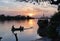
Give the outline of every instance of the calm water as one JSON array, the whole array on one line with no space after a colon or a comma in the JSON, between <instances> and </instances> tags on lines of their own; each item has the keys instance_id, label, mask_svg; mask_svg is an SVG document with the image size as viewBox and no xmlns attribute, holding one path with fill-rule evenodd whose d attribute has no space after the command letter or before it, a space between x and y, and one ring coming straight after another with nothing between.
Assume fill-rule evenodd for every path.
<instances>
[{"instance_id":1,"label":"calm water","mask_svg":"<svg viewBox=\"0 0 60 41\"><path fill-rule=\"evenodd\" d=\"M2 41L16 41L14 34L11 32L12 25L16 26L15 27L15 28L19 28L20 26L24 26L24 28L28 28L33 27L32 29L25 30L21 32L19 31L14 32L17 33L18 39L18 41L30 41L35 40L39 38L40 38L38 34L37 33L38 26L37 23L38 20L34 19L36 20L31 20L19 21L10 21L0 22L0 37L3 37Z\"/></svg>"}]
</instances>

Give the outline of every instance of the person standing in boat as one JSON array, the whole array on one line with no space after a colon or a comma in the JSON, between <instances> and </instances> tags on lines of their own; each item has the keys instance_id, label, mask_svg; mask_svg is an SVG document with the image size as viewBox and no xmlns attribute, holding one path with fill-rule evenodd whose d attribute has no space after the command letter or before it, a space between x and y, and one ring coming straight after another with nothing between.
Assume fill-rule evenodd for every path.
<instances>
[{"instance_id":1,"label":"person standing in boat","mask_svg":"<svg viewBox=\"0 0 60 41\"><path fill-rule=\"evenodd\" d=\"M14 32L15 29L14 26L13 24L11 31Z\"/></svg>"},{"instance_id":2,"label":"person standing in boat","mask_svg":"<svg viewBox=\"0 0 60 41\"><path fill-rule=\"evenodd\" d=\"M22 26L20 26L20 31L23 31L24 29L24 27Z\"/></svg>"},{"instance_id":3,"label":"person standing in boat","mask_svg":"<svg viewBox=\"0 0 60 41\"><path fill-rule=\"evenodd\" d=\"M14 25L11 27L14 28Z\"/></svg>"}]
</instances>

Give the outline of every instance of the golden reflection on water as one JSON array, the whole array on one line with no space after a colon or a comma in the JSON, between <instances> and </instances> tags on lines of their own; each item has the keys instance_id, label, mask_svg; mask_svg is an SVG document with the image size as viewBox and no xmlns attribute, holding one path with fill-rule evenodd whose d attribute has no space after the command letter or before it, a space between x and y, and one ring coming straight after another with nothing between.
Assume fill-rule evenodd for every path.
<instances>
[{"instance_id":1,"label":"golden reflection on water","mask_svg":"<svg viewBox=\"0 0 60 41\"><path fill-rule=\"evenodd\" d=\"M37 20L29 19L31 20L27 20L23 21L25 22L21 21L16 24L16 28L18 26L24 26L22 27L27 28L34 27L31 29L24 30L24 33L27 35L33 34L33 32L38 32L36 31L38 27L37 22Z\"/></svg>"},{"instance_id":2,"label":"golden reflection on water","mask_svg":"<svg viewBox=\"0 0 60 41\"><path fill-rule=\"evenodd\" d=\"M34 23L34 21L33 20L29 20L29 25L31 25L31 27Z\"/></svg>"},{"instance_id":3,"label":"golden reflection on water","mask_svg":"<svg viewBox=\"0 0 60 41\"><path fill-rule=\"evenodd\" d=\"M26 34L29 35L34 33L35 32L36 34L38 26L37 23L37 21L35 20L31 20L33 19L29 20L28 23L27 21L25 26L28 26L24 28L28 28L33 27L32 29L26 30L27 31Z\"/></svg>"},{"instance_id":4,"label":"golden reflection on water","mask_svg":"<svg viewBox=\"0 0 60 41\"><path fill-rule=\"evenodd\" d=\"M38 26L36 24L36 20L31 19L31 20L20 21L15 23L16 27L23 26L25 27L23 28L30 28L28 27Z\"/></svg>"}]
</instances>

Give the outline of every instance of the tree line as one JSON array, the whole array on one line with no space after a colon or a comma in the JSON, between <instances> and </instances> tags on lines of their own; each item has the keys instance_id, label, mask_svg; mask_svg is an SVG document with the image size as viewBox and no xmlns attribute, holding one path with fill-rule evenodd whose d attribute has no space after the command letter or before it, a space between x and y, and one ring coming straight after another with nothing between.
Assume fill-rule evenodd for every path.
<instances>
[{"instance_id":1,"label":"tree line","mask_svg":"<svg viewBox=\"0 0 60 41\"><path fill-rule=\"evenodd\" d=\"M30 19L34 19L34 18L27 16L23 16L19 15L15 16L10 16L0 15L0 21L11 20L21 20Z\"/></svg>"}]
</instances>

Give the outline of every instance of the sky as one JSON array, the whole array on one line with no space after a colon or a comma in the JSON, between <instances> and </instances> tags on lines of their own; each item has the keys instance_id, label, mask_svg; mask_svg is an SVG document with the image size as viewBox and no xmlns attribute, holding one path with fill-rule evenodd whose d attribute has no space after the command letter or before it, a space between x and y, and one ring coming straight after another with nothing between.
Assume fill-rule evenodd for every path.
<instances>
[{"instance_id":1,"label":"sky","mask_svg":"<svg viewBox=\"0 0 60 41\"><path fill-rule=\"evenodd\" d=\"M40 5L37 5L39 4L34 1L32 3L28 2L27 3L23 1L24 2L20 2L15 0L0 0L0 14L11 15L23 15L28 16L26 15L37 17L43 16L41 15L45 14L45 16L49 16L54 14L54 13L58 11L57 8L58 8L57 5L51 5L48 1L44 2L40 2ZM33 4L34 2L35 4L36 5Z\"/></svg>"}]
</instances>

